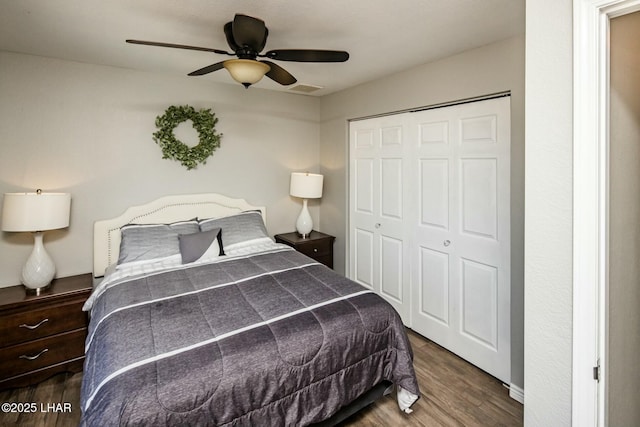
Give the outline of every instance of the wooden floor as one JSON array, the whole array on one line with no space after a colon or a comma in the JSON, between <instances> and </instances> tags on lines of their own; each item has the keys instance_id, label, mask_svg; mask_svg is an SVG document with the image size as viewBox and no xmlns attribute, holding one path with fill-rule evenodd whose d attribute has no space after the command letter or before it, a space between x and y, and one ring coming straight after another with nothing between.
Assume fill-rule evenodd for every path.
<instances>
[{"instance_id":1,"label":"wooden floor","mask_svg":"<svg viewBox=\"0 0 640 427\"><path fill-rule=\"evenodd\" d=\"M404 414L399 411L394 393L379 400L369 407L356 414L342 425L351 427L362 426L401 426L405 427L420 426L523 426L523 405L509 397L509 390L498 380L434 343L408 330L414 354L414 366L418 379L422 397L412 406L413 414Z\"/></svg>"},{"instance_id":2,"label":"wooden floor","mask_svg":"<svg viewBox=\"0 0 640 427\"><path fill-rule=\"evenodd\" d=\"M522 426L523 406L508 396L508 391L501 382L428 340L410 331L409 336L414 352L414 363L421 390L421 398L413 405L414 413L407 415L399 411L394 393L381 399L343 423L342 427L373 426L408 426ZM77 426L80 419L80 386L82 377L81 373L75 375L59 374L35 386L0 392L0 403L23 403L32 402L38 405L36 413L10 413L0 412L0 426L59 427ZM44 409L51 403L70 403L72 412L41 411L40 405L44 403Z\"/></svg>"}]
</instances>

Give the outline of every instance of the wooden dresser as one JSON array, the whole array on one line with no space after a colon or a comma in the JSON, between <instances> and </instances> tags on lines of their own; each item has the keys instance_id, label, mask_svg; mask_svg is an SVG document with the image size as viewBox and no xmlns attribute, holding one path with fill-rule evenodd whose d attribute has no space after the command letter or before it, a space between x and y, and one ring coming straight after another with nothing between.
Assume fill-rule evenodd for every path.
<instances>
[{"instance_id":1,"label":"wooden dresser","mask_svg":"<svg viewBox=\"0 0 640 427\"><path fill-rule=\"evenodd\" d=\"M275 235L274 237L276 242L286 244L294 248L300 252L333 269L333 244L336 237L316 231L312 231L308 237L304 239L296 232Z\"/></svg>"},{"instance_id":2,"label":"wooden dresser","mask_svg":"<svg viewBox=\"0 0 640 427\"><path fill-rule=\"evenodd\" d=\"M55 279L49 289L40 295L27 295L23 286L14 286L0 289L0 389L30 385L41 381L54 374L66 371L77 372L82 371L84 359L84 347L88 322L87 313L82 311L82 307L92 291L92 274L85 274L65 278Z\"/></svg>"}]
</instances>

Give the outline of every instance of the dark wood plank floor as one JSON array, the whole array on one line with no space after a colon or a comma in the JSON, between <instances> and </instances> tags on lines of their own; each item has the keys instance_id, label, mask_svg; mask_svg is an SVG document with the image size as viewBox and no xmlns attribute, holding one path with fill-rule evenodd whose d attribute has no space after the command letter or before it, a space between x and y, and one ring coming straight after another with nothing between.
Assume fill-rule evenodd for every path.
<instances>
[{"instance_id":1,"label":"dark wood plank floor","mask_svg":"<svg viewBox=\"0 0 640 427\"><path fill-rule=\"evenodd\" d=\"M372 426L522 426L523 406L508 396L508 390L496 379L423 337L409 331L409 335L414 351L414 363L422 394L420 399L413 405L414 413L407 415L399 411L394 393L381 399L343 423L343 427ZM35 386L0 392L0 403L35 402L39 409L34 413L10 413L0 412L0 426L59 427L77 426L80 419L80 386L82 377L81 373L75 375L59 374ZM40 411L40 403L46 405L52 403L71 403L72 412Z\"/></svg>"},{"instance_id":2,"label":"dark wood plank floor","mask_svg":"<svg viewBox=\"0 0 640 427\"><path fill-rule=\"evenodd\" d=\"M421 391L421 397L413 406L413 413L405 414L399 411L394 393L379 400L369 407L356 414L343 424L343 427L370 426L404 426L408 427L419 426L523 426L523 405L509 397L509 391L500 381L436 344L408 330L414 354L414 364Z\"/></svg>"}]
</instances>

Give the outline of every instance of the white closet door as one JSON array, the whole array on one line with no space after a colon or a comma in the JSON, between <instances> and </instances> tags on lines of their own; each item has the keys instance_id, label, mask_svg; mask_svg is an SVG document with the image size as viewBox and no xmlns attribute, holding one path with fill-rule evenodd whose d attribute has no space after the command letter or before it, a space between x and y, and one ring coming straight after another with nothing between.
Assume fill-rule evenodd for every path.
<instances>
[{"instance_id":1,"label":"white closet door","mask_svg":"<svg viewBox=\"0 0 640 427\"><path fill-rule=\"evenodd\" d=\"M350 122L350 208L349 277L377 292L394 306L408 326L507 383L510 383L510 97L505 97L440 108Z\"/></svg>"},{"instance_id":2,"label":"white closet door","mask_svg":"<svg viewBox=\"0 0 640 427\"><path fill-rule=\"evenodd\" d=\"M507 383L510 378L510 99L506 97L414 113L410 132L416 151L414 168L417 173L416 204L411 210L418 214L413 218L412 265L412 328L422 334Z\"/></svg>"},{"instance_id":3,"label":"white closet door","mask_svg":"<svg viewBox=\"0 0 640 427\"><path fill-rule=\"evenodd\" d=\"M400 116L391 116L371 121L353 122L350 127L351 150L350 179L350 211L351 215L350 240L350 277L361 284L372 289L381 295L394 306L406 323L409 319L410 304L408 299L410 274L409 247L406 243L404 230L406 187L405 131L404 118Z\"/></svg>"}]
</instances>

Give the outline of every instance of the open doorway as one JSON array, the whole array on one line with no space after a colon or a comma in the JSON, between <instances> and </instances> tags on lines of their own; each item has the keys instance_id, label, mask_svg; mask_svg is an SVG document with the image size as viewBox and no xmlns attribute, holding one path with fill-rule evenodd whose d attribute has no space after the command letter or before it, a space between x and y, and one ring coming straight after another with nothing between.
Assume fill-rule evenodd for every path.
<instances>
[{"instance_id":1,"label":"open doorway","mask_svg":"<svg viewBox=\"0 0 640 427\"><path fill-rule=\"evenodd\" d=\"M638 63L638 21L629 23L640 10L640 0L574 0L574 139L573 286L572 424L580 426L640 425L640 412L637 401L640 383L636 365L640 341L637 333L640 287L636 272L640 250L640 195L637 190L640 179L640 137Z\"/></svg>"},{"instance_id":2,"label":"open doorway","mask_svg":"<svg viewBox=\"0 0 640 427\"><path fill-rule=\"evenodd\" d=\"M638 356L640 349L640 238L640 144L640 11L612 18L610 24L609 161L609 209L608 298L606 341L606 404L606 424L613 426L640 426L640 406L637 401L640 391L640 371L638 367Z\"/></svg>"}]
</instances>

